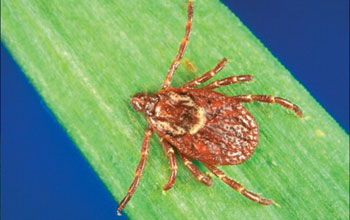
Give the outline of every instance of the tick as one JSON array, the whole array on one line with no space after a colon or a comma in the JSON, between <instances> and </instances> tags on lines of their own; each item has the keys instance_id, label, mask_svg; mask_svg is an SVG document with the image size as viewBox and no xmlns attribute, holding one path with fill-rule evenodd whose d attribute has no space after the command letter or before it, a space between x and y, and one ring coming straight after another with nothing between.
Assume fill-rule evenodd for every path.
<instances>
[{"instance_id":1,"label":"tick","mask_svg":"<svg viewBox=\"0 0 350 220\"><path fill-rule=\"evenodd\" d=\"M228 177L216 165L240 165L250 158L255 151L258 144L259 133L258 126L254 118L244 107L241 103L249 103L255 101L269 103L276 103L295 112L298 117L302 117L302 113L298 106L283 98L266 95L241 95L229 97L212 90L220 87L241 82L248 82L252 80L252 76L248 75L233 76L212 82L201 88L195 88L213 77L222 70L227 62L225 58L220 61L217 66L200 77L186 83L180 88L171 88L171 80L180 63L188 44L192 28L193 10L193 1L189 0L188 5L188 19L184 38L181 42L177 55L171 64L161 89L155 94L146 94L142 93L134 95L131 99L132 107L146 116L148 123L145 133L141 150L141 158L135 173L134 179L128 190L127 194L121 202L117 210L119 215L129 201L136 190L143 172L148 155L150 139L154 132L158 134L164 151L169 160L170 168L170 176L167 183L163 188L164 192L174 186L177 174L177 163L175 155L175 151L179 154L183 163L198 181L208 186L212 186L212 180L210 176L203 173L191 162L196 160L202 163L217 177L236 191L247 198L262 205L269 205L274 204L273 200L265 199L254 193L247 190L239 183Z\"/></svg>"}]
</instances>

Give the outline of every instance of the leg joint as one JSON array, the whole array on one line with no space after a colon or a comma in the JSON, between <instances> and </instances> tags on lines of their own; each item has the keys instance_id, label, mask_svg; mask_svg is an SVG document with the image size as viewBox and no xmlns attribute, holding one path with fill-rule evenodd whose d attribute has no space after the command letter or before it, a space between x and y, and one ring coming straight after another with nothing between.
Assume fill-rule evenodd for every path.
<instances>
[{"instance_id":1,"label":"leg joint","mask_svg":"<svg viewBox=\"0 0 350 220\"><path fill-rule=\"evenodd\" d=\"M202 181L204 177L201 173L200 175L197 176L197 179L200 181Z\"/></svg>"},{"instance_id":2,"label":"leg joint","mask_svg":"<svg viewBox=\"0 0 350 220\"><path fill-rule=\"evenodd\" d=\"M217 175L218 178L222 180L222 179L226 177L226 175L222 174Z\"/></svg>"},{"instance_id":3,"label":"leg joint","mask_svg":"<svg viewBox=\"0 0 350 220\"><path fill-rule=\"evenodd\" d=\"M176 166L172 167L170 167L170 168L171 171L175 171L179 168Z\"/></svg>"},{"instance_id":4,"label":"leg joint","mask_svg":"<svg viewBox=\"0 0 350 220\"><path fill-rule=\"evenodd\" d=\"M137 172L135 172L134 176L137 177L141 177L143 175L141 173Z\"/></svg>"},{"instance_id":5,"label":"leg joint","mask_svg":"<svg viewBox=\"0 0 350 220\"><path fill-rule=\"evenodd\" d=\"M247 95L246 97L250 103L251 101L252 103L253 99L251 95Z\"/></svg>"},{"instance_id":6,"label":"leg joint","mask_svg":"<svg viewBox=\"0 0 350 220\"><path fill-rule=\"evenodd\" d=\"M171 148L170 147L166 153L167 156L171 155L169 154L174 154L174 150Z\"/></svg>"},{"instance_id":7,"label":"leg joint","mask_svg":"<svg viewBox=\"0 0 350 220\"><path fill-rule=\"evenodd\" d=\"M238 193L242 194L242 191L246 189L242 186L239 186L239 188L237 190Z\"/></svg>"},{"instance_id":8,"label":"leg joint","mask_svg":"<svg viewBox=\"0 0 350 220\"><path fill-rule=\"evenodd\" d=\"M187 159L184 163L185 166L187 166L191 164L192 164L192 162L188 160Z\"/></svg>"}]
</instances>

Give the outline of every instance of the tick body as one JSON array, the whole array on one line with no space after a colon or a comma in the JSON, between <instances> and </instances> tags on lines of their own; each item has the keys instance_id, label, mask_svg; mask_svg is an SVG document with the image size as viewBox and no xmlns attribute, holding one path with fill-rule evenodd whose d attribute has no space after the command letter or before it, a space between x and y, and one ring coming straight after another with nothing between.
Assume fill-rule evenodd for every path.
<instances>
[{"instance_id":1,"label":"tick body","mask_svg":"<svg viewBox=\"0 0 350 220\"><path fill-rule=\"evenodd\" d=\"M161 89L155 94L137 94L132 97L131 102L132 107L146 116L149 125L146 130L141 150L141 158L135 173L135 177L126 195L118 207L118 214L126 205L134 193L139 183L148 155L149 141L154 132L158 134L165 153L169 159L170 175L167 183L163 188L164 192L174 186L177 174L177 164L175 152L179 154L182 162L195 177L199 181L208 186L212 185L211 177L202 173L191 161L196 160L202 163L217 177L236 191L247 198L262 205L270 205L275 203L271 200L262 198L258 195L245 189L242 185L227 176L215 166L222 165L237 165L243 163L250 158L255 151L259 141L259 129L254 117L245 109L242 103L249 103L255 101L269 103L276 103L295 112L298 117L302 117L302 113L298 106L283 98L266 95L249 95L227 96L212 90L220 87L241 82L248 82L252 80L252 76L248 75L233 76L212 82L201 88L195 88L213 77L222 70L227 62L225 57L214 68L198 78L186 83L180 88L171 88L171 80L180 63L187 46L192 29L193 7L193 2L189 0L188 5L188 20L186 24L186 34L180 45L178 53L172 62Z\"/></svg>"},{"instance_id":2,"label":"tick body","mask_svg":"<svg viewBox=\"0 0 350 220\"><path fill-rule=\"evenodd\" d=\"M239 164L248 159L255 150L258 142L258 128L255 120L245 108L235 99L207 89L196 89L170 88L159 91L158 96L158 102L155 106L154 111L147 119L153 130L173 146L182 154L187 157L213 165L232 165Z\"/></svg>"}]
</instances>

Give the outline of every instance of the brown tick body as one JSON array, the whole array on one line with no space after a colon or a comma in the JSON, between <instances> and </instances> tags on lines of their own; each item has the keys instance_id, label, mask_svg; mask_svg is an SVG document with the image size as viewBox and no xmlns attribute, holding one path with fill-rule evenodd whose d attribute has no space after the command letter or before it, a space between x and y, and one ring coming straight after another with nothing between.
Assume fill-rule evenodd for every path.
<instances>
[{"instance_id":1,"label":"brown tick body","mask_svg":"<svg viewBox=\"0 0 350 220\"><path fill-rule=\"evenodd\" d=\"M239 102L232 98L210 90L202 89L169 88L158 92L159 100L152 113L147 119L153 130L173 146L174 146L179 153L187 157L212 165L235 165L243 162L250 157L255 150L258 142L258 128L254 119Z\"/></svg>"},{"instance_id":2,"label":"brown tick body","mask_svg":"<svg viewBox=\"0 0 350 220\"><path fill-rule=\"evenodd\" d=\"M202 76L185 84L180 88L171 88L171 79L178 66L187 46L192 27L193 5L191 0L188 4L188 19L185 37L182 41L177 55L171 65L163 84L162 89L155 94L137 94L132 97L131 104L134 109L146 115L149 126L146 130L141 152L141 158L135 173L135 177L126 195L118 207L118 214L126 205L136 190L148 156L149 141L154 131L158 134L165 153L169 159L170 175L168 182L163 188L164 192L174 186L177 173L177 163L175 155L175 150L179 153L181 160L197 180L208 186L212 185L211 177L204 174L192 163L191 159L200 161L216 176L239 193L251 200L263 205L275 204L272 200L265 199L256 194L246 190L242 185L227 177L216 165L238 165L248 160L257 148L259 133L258 126L252 115L245 109L241 103L255 101L269 103L276 103L295 112L300 118L303 114L298 107L286 99L264 95L242 95L229 97L212 90L214 89L239 82L247 82L252 80L252 76L248 75L234 76L215 81L199 89L195 88L215 76L225 65L227 61L225 58L213 69L209 71Z\"/></svg>"}]
</instances>

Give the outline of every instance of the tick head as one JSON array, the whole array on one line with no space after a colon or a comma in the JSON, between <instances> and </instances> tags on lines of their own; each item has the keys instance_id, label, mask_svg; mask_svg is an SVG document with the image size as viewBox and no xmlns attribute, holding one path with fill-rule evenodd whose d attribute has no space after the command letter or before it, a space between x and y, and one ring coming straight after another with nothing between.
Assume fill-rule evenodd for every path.
<instances>
[{"instance_id":1,"label":"tick head","mask_svg":"<svg viewBox=\"0 0 350 220\"><path fill-rule=\"evenodd\" d=\"M135 95L131 98L131 102L130 100L132 106L135 110L143 113L149 116L151 116L153 113L154 108L157 103L158 103L159 99L157 95L153 95L153 94L150 95L142 93L140 93Z\"/></svg>"}]
</instances>

